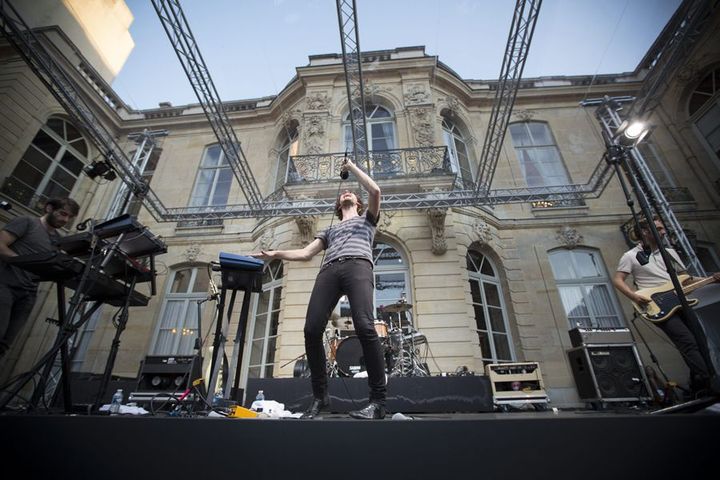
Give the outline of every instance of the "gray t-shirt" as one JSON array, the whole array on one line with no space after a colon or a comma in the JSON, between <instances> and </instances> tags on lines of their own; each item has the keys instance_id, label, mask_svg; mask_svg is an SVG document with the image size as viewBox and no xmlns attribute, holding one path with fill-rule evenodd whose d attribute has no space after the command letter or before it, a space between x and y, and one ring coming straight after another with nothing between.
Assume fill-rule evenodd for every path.
<instances>
[{"instance_id":1,"label":"gray t-shirt","mask_svg":"<svg viewBox=\"0 0 720 480\"><path fill-rule=\"evenodd\" d=\"M342 256L348 256L364 258L373 263L372 246L376 230L377 220L368 210L363 215L357 216L332 226L314 236L322 241L327 251L323 265L333 261Z\"/></svg>"},{"instance_id":2,"label":"gray t-shirt","mask_svg":"<svg viewBox=\"0 0 720 480\"><path fill-rule=\"evenodd\" d=\"M10 249L19 255L24 255L46 251L57 250L56 242L59 237L56 231L52 234L44 227L39 218L35 217L17 217L1 228L18 238L10 245ZM10 265L0 260L0 283L33 291L37 290L37 281L34 275L22 269Z\"/></svg>"},{"instance_id":3,"label":"gray t-shirt","mask_svg":"<svg viewBox=\"0 0 720 480\"><path fill-rule=\"evenodd\" d=\"M636 258L637 254L642 251L642 246L638 246L626 252L620 259L617 271L632 275L635 283L639 289L651 288L659 286L670 281L670 277L668 273L664 261L658 249L649 256L647 265L641 265ZM665 249L677 265L674 266L678 273L686 269L675 249L670 248Z\"/></svg>"}]
</instances>

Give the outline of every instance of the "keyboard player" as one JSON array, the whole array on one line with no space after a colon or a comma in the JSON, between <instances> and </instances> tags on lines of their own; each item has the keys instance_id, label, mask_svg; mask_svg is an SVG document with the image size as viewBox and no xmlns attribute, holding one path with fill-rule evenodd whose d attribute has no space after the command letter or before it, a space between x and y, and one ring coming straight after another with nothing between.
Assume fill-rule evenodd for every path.
<instances>
[{"instance_id":1,"label":"keyboard player","mask_svg":"<svg viewBox=\"0 0 720 480\"><path fill-rule=\"evenodd\" d=\"M0 359L5 355L28 319L35 303L38 283L32 274L22 269L10 265L2 259L57 249L56 242L59 237L57 230L65 226L77 216L79 211L79 204L70 198L49 198L44 205L44 213L41 217L20 216L13 219L0 229Z\"/></svg>"}]
</instances>

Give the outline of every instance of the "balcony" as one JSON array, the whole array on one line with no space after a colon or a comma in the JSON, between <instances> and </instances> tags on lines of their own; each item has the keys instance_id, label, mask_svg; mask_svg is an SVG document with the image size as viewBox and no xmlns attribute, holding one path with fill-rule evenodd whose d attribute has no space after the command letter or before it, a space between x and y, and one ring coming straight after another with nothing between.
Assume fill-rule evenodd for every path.
<instances>
[{"instance_id":1,"label":"balcony","mask_svg":"<svg viewBox=\"0 0 720 480\"><path fill-rule=\"evenodd\" d=\"M447 147L442 146L373 151L369 153L370 177L382 184L383 192L394 193L416 192L438 188L448 191L454 187L458 176L452 169ZM333 153L291 156L285 176L285 192L291 195L302 195L313 197L328 195L334 196L341 167L346 155L344 152ZM367 172L368 157L364 156L357 161L359 168ZM355 180L351 176L349 181Z\"/></svg>"}]
</instances>

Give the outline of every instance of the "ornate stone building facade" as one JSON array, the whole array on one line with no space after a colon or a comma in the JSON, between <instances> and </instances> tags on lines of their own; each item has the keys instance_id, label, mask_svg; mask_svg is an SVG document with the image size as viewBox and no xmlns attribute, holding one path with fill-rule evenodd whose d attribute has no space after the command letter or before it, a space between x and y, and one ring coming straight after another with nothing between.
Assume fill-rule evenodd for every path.
<instances>
[{"instance_id":1,"label":"ornate stone building facade","mask_svg":"<svg viewBox=\"0 0 720 480\"><path fill-rule=\"evenodd\" d=\"M566 352L571 347L568 330L578 325L640 328L671 377L683 380L687 371L677 351L643 323L630 324L631 306L612 289L610 279L628 243L620 227L631 218L617 179L613 178L596 198L574 202L519 203L439 209L382 211L376 242L376 306L392 303L404 295L412 305L415 325L427 337L429 369L435 374L454 371L463 365L480 374L488 362L539 361L551 397L556 405L573 405L579 402ZM438 148L448 156L437 171L417 169L417 175L376 175L384 193L457 188L473 183L494 99L495 82L461 79L437 57L427 55L422 46L365 53L375 68L365 73L369 148L381 158L404 163L407 174L421 148ZM339 187L332 161L349 147L348 107L340 55L313 55L288 86L271 97L228 102L228 114L263 194L299 198L332 197ZM208 295L207 265L223 251L242 254L263 249L300 248L332 222L331 215L228 219L212 222L156 222L146 210L135 205L139 220L166 242L169 252L159 257L158 293L146 307L132 309L113 374L133 378L146 355L190 355L197 330L196 301ZM643 152L682 225L692 234L707 270L717 270L720 232L720 162L717 132L720 127L720 43L715 32L697 43L685 67L673 77L650 121L656 127ZM104 218L120 183L94 182L78 169L99 155L91 140L77 127L11 48L0 46L0 137L2 198L16 205L11 213L1 212L3 222L17 214L36 214L36 202L49 192L68 192L82 204L81 218ZM647 64L630 74L522 79L492 188L516 188L586 182L606 151L592 109L578 106L587 97L632 95L638 92ZM91 68L84 68L81 79L98 117L130 153L136 148L127 134L163 129L168 131L144 172L152 188L169 208L247 203L199 106L169 106L133 112ZM253 294L241 379L251 376L292 376L294 359L304 352L302 329L307 301L320 263L320 256L309 262L271 263L265 269L262 294ZM6 362L5 376L25 370L54 339L54 330L44 320L57 314L51 285L43 285L33 319ZM98 373L103 371L113 338L112 309L105 307L76 340L75 370ZM215 314L210 301L202 307L202 337L207 335ZM80 77L81 53L57 57ZM70 153L81 164L68 169L59 150ZM41 158L48 167L30 171L34 157ZM708 32L720 31L717 16ZM648 363L647 350L639 344L640 355ZM234 335L239 311L234 313L231 329Z\"/></svg>"}]
</instances>

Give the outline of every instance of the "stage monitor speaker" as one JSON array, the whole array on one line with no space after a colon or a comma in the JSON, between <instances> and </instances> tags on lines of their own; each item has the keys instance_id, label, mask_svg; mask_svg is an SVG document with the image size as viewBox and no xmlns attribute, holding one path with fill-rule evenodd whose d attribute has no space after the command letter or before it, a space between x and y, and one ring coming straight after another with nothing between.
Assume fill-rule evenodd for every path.
<instances>
[{"instance_id":1,"label":"stage monitor speaker","mask_svg":"<svg viewBox=\"0 0 720 480\"><path fill-rule=\"evenodd\" d=\"M595 346L589 345L568 350L568 356L580 399L604 402L621 401L644 401L650 399L648 382L643 370L637 351L634 344Z\"/></svg>"},{"instance_id":2,"label":"stage monitor speaker","mask_svg":"<svg viewBox=\"0 0 720 480\"><path fill-rule=\"evenodd\" d=\"M202 377L202 358L195 356L147 356L141 364L138 379L137 392L158 393L163 392L170 393L182 393L196 380Z\"/></svg>"}]
</instances>

